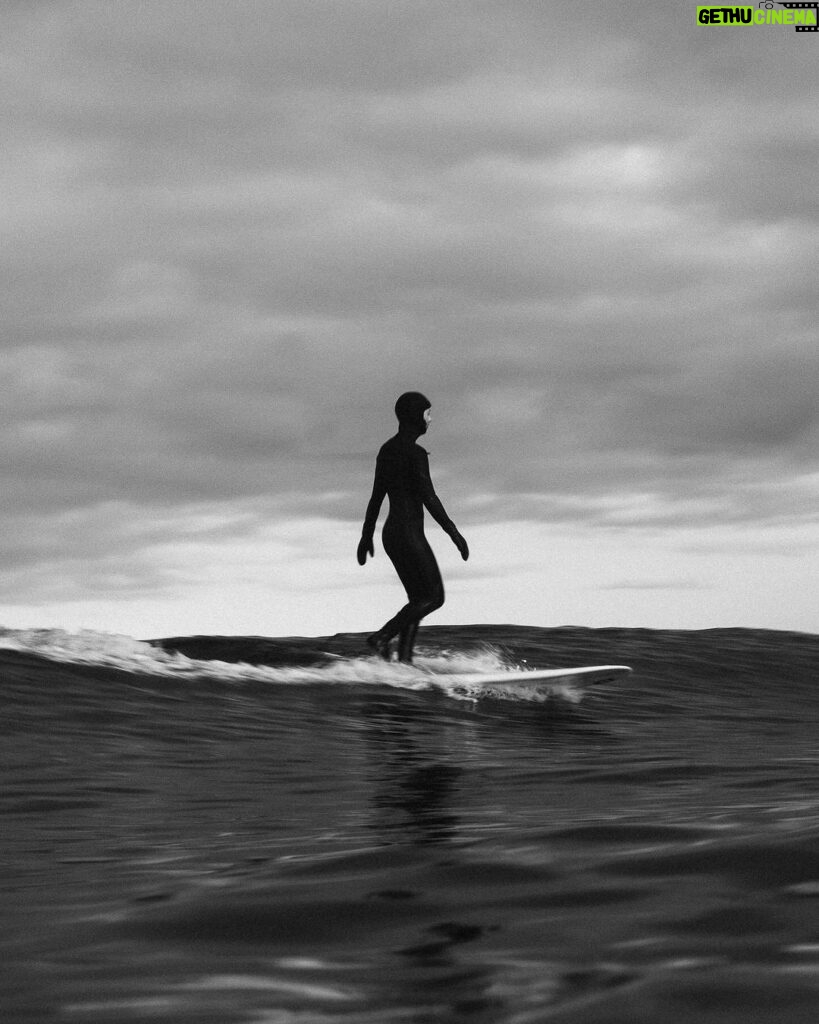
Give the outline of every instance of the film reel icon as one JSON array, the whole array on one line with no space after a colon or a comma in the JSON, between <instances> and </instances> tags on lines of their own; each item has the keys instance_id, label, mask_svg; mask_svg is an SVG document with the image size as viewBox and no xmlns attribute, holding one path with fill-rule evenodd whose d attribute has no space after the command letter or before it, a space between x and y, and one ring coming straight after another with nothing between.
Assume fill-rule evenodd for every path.
<instances>
[{"instance_id":1,"label":"film reel icon","mask_svg":"<svg viewBox=\"0 0 819 1024\"><path fill-rule=\"evenodd\" d=\"M811 2L772 2L772 0L760 0L757 5L759 9L765 9L770 10L783 7L789 10L802 10L813 9L816 13L815 19L817 24L811 25L795 25L794 27L796 32L807 32L814 33L819 31L819 0L811 0Z\"/></svg>"}]
</instances>

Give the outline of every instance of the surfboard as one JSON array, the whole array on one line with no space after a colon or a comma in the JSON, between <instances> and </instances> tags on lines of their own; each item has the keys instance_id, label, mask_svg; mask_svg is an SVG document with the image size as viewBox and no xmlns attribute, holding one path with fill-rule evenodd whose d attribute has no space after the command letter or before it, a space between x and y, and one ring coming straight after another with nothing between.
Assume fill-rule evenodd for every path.
<instances>
[{"instance_id":1,"label":"surfboard","mask_svg":"<svg viewBox=\"0 0 819 1024\"><path fill-rule=\"evenodd\" d=\"M589 687L621 680L632 672L631 668L623 665L599 665L581 667L490 672L486 673L462 673L439 677L444 688L452 693L477 699L485 698L542 700L550 696L558 696L577 701Z\"/></svg>"}]
</instances>

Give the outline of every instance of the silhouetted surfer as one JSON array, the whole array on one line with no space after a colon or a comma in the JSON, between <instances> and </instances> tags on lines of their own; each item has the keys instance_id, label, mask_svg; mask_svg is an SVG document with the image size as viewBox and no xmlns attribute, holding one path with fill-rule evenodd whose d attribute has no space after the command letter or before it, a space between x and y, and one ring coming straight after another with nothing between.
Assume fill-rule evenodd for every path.
<instances>
[{"instance_id":1,"label":"silhouetted surfer","mask_svg":"<svg viewBox=\"0 0 819 1024\"><path fill-rule=\"evenodd\" d=\"M430 419L430 401L419 392L406 392L398 398L394 409L400 425L398 432L383 445L378 453L372 495L368 504L357 554L359 565L365 565L367 554L374 555L373 536L378 515L385 495L389 495L389 512L382 531L382 543L407 593L408 603L378 631L368 638L368 644L383 657L389 659L389 643L397 634L399 660L410 663L419 621L444 603L444 589L437 562L424 534L424 506L452 539L465 561L469 555L467 543L447 515L433 488L429 473L428 453L416 443L417 438L425 433Z\"/></svg>"}]
</instances>

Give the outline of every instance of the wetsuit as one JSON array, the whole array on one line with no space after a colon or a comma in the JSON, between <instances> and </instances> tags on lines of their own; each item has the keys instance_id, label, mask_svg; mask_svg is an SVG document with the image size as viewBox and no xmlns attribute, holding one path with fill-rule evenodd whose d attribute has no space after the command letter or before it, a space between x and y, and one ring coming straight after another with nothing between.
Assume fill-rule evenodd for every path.
<instances>
[{"instance_id":1,"label":"wetsuit","mask_svg":"<svg viewBox=\"0 0 819 1024\"><path fill-rule=\"evenodd\" d=\"M428 400L418 393L409 393L400 397L396 407L400 425L398 433L382 446L377 457L373 490L366 512L359 549L359 562L363 564L368 550L372 554L372 539L378 515L385 495L389 495L389 511L382 533L383 544L407 593L408 603L375 634L368 641L383 657L389 657L389 641L399 635L398 654L401 661L410 661L419 621L444 603L444 587L434 554L424 534L424 507L455 542L465 559L469 549L437 497L430 479L428 453L415 442L426 429L423 412L430 406Z\"/></svg>"}]
</instances>

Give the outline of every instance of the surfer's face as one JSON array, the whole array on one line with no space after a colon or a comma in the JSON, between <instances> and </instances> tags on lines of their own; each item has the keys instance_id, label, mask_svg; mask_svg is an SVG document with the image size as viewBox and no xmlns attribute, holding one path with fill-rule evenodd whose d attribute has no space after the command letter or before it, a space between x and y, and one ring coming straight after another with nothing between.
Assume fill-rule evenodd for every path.
<instances>
[{"instance_id":1,"label":"surfer's face","mask_svg":"<svg viewBox=\"0 0 819 1024\"><path fill-rule=\"evenodd\" d=\"M424 424L429 425L431 418L431 408L427 408L423 414Z\"/></svg>"}]
</instances>

